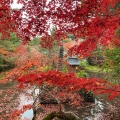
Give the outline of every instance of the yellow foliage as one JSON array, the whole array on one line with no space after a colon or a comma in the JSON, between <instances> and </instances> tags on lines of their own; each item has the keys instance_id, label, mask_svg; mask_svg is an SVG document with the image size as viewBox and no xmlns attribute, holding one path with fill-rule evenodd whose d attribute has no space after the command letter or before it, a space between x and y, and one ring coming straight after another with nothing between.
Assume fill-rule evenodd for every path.
<instances>
[{"instance_id":1,"label":"yellow foliage","mask_svg":"<svg viewBox=\"0 0 120 120\"><path fill-rule=\"evenodd\" d=\"M73 87L72 85L70 88L71 90L75 88Z\"/></svg>"},{"instance_id":2,"label":"yellow foliage","mask_svg":"<svg viewBox=\"0 0 120 120\"><path fill-rule=\"evenodd\" d=\"M6 50L2 48L0 48L0 54L6 55L10 53Z\"/></svg>"}]
</instances>

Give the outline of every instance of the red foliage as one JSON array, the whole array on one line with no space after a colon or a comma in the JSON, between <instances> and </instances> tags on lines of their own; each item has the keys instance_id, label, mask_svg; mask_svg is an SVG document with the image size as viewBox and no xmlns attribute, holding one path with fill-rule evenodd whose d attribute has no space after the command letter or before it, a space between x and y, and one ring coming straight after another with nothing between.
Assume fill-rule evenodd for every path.
<instances>
[{"instance_id":1,"label":"red foliage","mask_svg":"<svg viewBox=\"0 0 120 120\"><path fill-rule=\"evenodd\" d=\"M29 41L31 37L34 37L39 35L43 37L42 42L46 42L43 45L43 47L51 46L53 41L58 40L63 39L66 37L66 33L70 33L75 35L76 39L83 38L87 41L85 42L84 42L74 49L70 50L72 51L75 50L75 54L81 54L84 56L88 56L88 53L95 49L96 46L98 42L102 45L106 45L106 46L111 42L118 44L120 44L120 43L116 37L115 38L115 33L117 29L120 24L120 15L119 8L115 9L115 5L119 3L119 0L114 0L114 2L111 0L87 0L83 2L76 1L72 0L51 0L50 2L46 2L46 0L29 0L29 2L24 2L23 0L19 0L19 2L23 3L24 5L22 9L18 11L14 11L13 15L13 19L16 21L16 27L19 35L22 37L24 42ZM48 31L51 27L51 23L53 25L55 29L54 40L51 39L47 40L45 36L48 36ZM26 13L26 17L22 19L23 11ZM87 42L87 47L86 45ZM84 49L85 46L85 51Z\"/></svg>"},{"instance_id":2,"label":"red foliage","mask_svg":"<svg viewBox=\"0 0 120 120\"><path fill-rule=\"evenodd\" d=\"M0 7L0 15L2 19L0 19L1 26L0 31L2 34L1 40L5 37L9 36L9 32L14 30L23 40L24 44L25 43L31 39L31 37L42 36L42 46L45 47L54 45L54 40L58 40L63 39L66 37L66 33L70 33L75 35L76 39L83 38L87 41L87 49L91 49L87 53L82 49L81 51L81 46L84 46L85 42L81 45L71 50L76 50L75 54L83 54L83 56L87 56L89 52L90 52L95 49L96 45L98 42L102 45L106 45L106 46L111 42L115 43L116 45L120 44L117 37L115 37L115 33L117 29L120 24L120 15L119 8L115 8L116 5L119 4L119 0L113 0L115 1L109 0L87 0L83 2L72 0L54 0L47 2L46 1L48 0L29 0L29 2L25 2L24 0L20 0L17 2L23 4L23 5L22 9L18 10L11 10L10 5L10 1L8 0L2 0ZM48 35L48 31L51 27L51 23L54 27L55 31L54 38L56 39L46 39ZM23 13L25 17L23 17ZM91 44L91 42L93 43L95 44ZM93 40L94 38L94 41L90 41Z\"/></svg>"},{"instance_id":3,"label":"red foliage","mask_svg":"<svg viewBox=\"0 0 120 120\"><path fill-rule=\"evenodd\" d=\"M112 85L109 83L103 80L99 80L96 78L77 78L74 74L70 73L63 73L58 71L52 70L47 72L42 72L38 74L34 73L31 73L21 77L17 79L20 84L20 88L31 84L32 85L43 85L41 84L46 83L47 85L51 85L55 86L54 85L58 87L62 88L62 87L68 90L73 91L82 90L80 89L84 88L88 91L91 90L95 92L97 94L109 93L111 95L107 98L110 99L111 99L115 97L120 95L120 86L118 85Z\"/></svg>"},{"instance_id":4,"label":"red foliage","mask_svg":"<svg viewBox=\"0 0 120 120\"><path fill-rule=\"evenodd\" d=\"M1 35L0 36L0 40L5 39L3 38L8 38L10 36L10 32L12 32L14 27L14 24L12 19L11 16L10 1L11 0L1 0L0 3L0 31Z\"/></svg>"},{"instance_id":5,"label":"red foliage","mask_svg":"<svg viewBox=\"0 0 120 120\"><path fill-rule=\"evenodd\" d=\"M52 54L50 60L49 57L48 59L46 55L42 54L38 51L38 47L32 47L30 48L29 46L29 51L27 50L27 46L25 45L21 45L16 48L15 47L14 54L12 54L12 57L16 58L15 63L15 68L14 68L9 71L7 71L0 74L3 74L5 76L1 81L0 79L0 83L6 83L8 81L15 80L19 77L23 75L25 75L29 73L37 73L43 71L46 66L52 66L52 65L56 67L58 56L57 58L56 56ZM5 54L9 57L11 54L3 49L0 49L0 53Z\"/></svg>"}]
</instances>

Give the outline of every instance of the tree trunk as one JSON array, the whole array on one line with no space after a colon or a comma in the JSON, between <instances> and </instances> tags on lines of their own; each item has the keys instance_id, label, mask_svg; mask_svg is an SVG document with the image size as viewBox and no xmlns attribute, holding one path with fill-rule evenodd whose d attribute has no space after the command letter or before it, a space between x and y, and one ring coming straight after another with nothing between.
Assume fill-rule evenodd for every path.
<instances>
[{"instance_id":1,"label":"tree trunk","mask_svg":"<svg viewBox=\"0 0 120 120\"><path fill-rule=\"evenodd\" d=\"M80 120L80 118L73 113L71 112L53 112L49 114L44 118L42 119L45 120L53 120L55 117L59 119L70 120Z\"/></svg>"},{"instance_id":2,"label":"tree trunk","mask_svg":"<svg viewBox=\"0 0 120 120\"><path fill-rule=\"evenodd\" d=\"M33 116L32 120L36 120L36 118L37 110L35 109L33 109Z\"/></svg>"}]
</instances>

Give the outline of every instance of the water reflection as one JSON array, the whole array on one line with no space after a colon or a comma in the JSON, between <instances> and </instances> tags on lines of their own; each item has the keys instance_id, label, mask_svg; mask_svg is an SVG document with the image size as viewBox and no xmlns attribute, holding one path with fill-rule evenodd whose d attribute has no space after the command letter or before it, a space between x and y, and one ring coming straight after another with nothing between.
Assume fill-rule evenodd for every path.
<instances>
[{"instance_id":1,"label":"water reflection","mask_svg":"<svg viewBox=\"0 0 120 120\"><path fill-rule=\"evenodd\" d=\"M21 107L28 104L32 104L33 102L32 97L30 96L25 95L27 94L20 94L20 104L18 109L19 109L23 108ZM25 111L21 116L21 120L27 119L28 120L32 120L33 116L33 109L32 109Z\"/></svg>"},{"instance_id":2,"label":"water reflection","mask_svg":"<svg viewBox=\"0 0 120 120\"><path fill-rule=\"evenodd\" d=\"M33 116L33 109L29 109L31 110L28 110L22 114L21 118L22 120L27 119L32 120Z\"/></svg>"},{"instance_id":3,"label":"water reflection","mask_svg":"<svg viewBox=\"0 0 120 120\"><path fill-rule=\"evenodd\" d=\"M112 103L109 102L103 99L96 98L95 101L95 103L93 104L89 103L87 106L85 102L85 105L80 110L76 110L78 111L78 116L80 116L82 120L100 120L102 117L102 120L103 120L104 116L102 115L109 110L108 106L112 105L112 106L116 107L114 106L118 107ZM22 108L23 105L32 104L33 102L32 97L28 96L25 94L20 94L20 104L19 109ZM29 109L31 110L28 110L21 115L21 119L24 120L26 118L30 120L32 120L33 116L33 109ZM71 108L69 106L65 106L66 110L71 111ZM37 90L34 92L37 94L40 92ZM84 114L85 113L87 114Z\"/></svg>"}]
</instances>

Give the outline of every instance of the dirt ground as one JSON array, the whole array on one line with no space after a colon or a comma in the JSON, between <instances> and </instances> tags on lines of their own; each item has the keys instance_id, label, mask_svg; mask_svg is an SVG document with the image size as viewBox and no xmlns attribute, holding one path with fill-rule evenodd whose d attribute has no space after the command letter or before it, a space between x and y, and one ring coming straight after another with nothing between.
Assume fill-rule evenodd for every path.
<instances>
[{"instance_id":1,"label":"dirt ground","mask_svg":"<svg viewBox=\"0 0 120 120\"><path fill-rule=\"evenodd\" d=\"M1 84L0 85L0 120L8 120L10 119L10 115L14 109L18 107L19 103L19 94L23 91L21 90L17 87L17 83L13 82L9 82L11 83Z\"/></svg>"}]
</instances>

